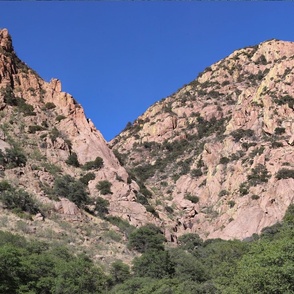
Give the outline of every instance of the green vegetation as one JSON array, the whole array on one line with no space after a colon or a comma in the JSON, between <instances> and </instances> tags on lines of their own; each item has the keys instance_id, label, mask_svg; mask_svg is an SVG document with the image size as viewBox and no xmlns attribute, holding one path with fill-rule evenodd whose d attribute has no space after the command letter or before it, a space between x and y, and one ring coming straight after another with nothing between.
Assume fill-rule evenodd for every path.
<instances>
[{"instance_id":1,"label":"green vegetation","mask_svg":"<svg viewBox=\"0 0 294 294\"><path fill-rule=\"evenodd\" d=\"M6 209L8 209L12 210L16 213L26 212L30 214L35 214L39 212L40 212L39 206L38 205L35 199L29 194L25 191L21 189L16 189L10 186L8 182L2 181L1 183L1 187L0 200Z\"/></svg>"},{"instance_id":2,"label":"green vegetation","mask_svg":"<svg viewBox=\"0 0 294 294\"><path fill-rule=\"evenodd\" d=\"M83 184L88 185L89 181L94 180L95 178L95 174L91 172L89 173L88 173L83 176L79 179Z\"/></svg>"},{"instance_id":3,"label":"green vegetation","mask_svg":"<svg viewBox=\"0 0 294 294\"><path fill-rule=\"evenodd\" d=\"M67 118L63 115L57 115L56 117L56 121L59 122L64 119Z\"/></svg>"},{"instance_id":4,"label":"green vegetation","mask_svg":"<svg viewBox=\"0 0 294 294\"><path fill-rule=\"evenodd\" d=\"M26 103L25 99L24 99L20 97L16 97L13 92L13 89L9 85L5 87L7 88L1 88L1 92L4 96L4 102L8 105L12 106L16 106L19 112L22 112L25 116L29 116L36 115L36 114L34 111L34 107L31 105Z\"/></svg>"},{"instance_id":5,"label":"green vegetation","mask_svg":"<svg viewBox=\"0 0 294 294\"><path fill-rule=\"evenodd\" d=\"M95 157L97 158L93 161L86 162L82 167L84 170L101 169L103 166L103 159L100 157Z\"/></svg>"},{"instance_id":6,"label":"green vegetation","mask_svg":"<svg viewBox=\"0 0 294 294\"><path fill-rule=\"evenodd\" d=\"M184 198L192 202L192 203L196 203L195 204L199 202L199 197L194 195L191 195L191 193L187 193Z\"/></svg>"},{"instance_id":7,"label":"green vegetation","mask_svg":"<svg viewBox=\"0 0 294 294\"><path fill-rule=\"evenodd\" d=\"M260 164L259 163L256 167L251 170L251 174L248 175L247 178L250 186L255 186L259 184L267 182L268 180L271 176L264 165Z\"/></svg>"},{"instance_id":8,"label":"green vegetation","mask_svg":"<svg viewBox=\"0 0 294 294\"><path fill-rule=\"evenodd\" d=\"M153 225L147 225L137 229L133 229L127 236L129 240L129 249L138 251L142 254L134 258L131 268L119 260L115 261L110 265L109 274L105 273L85 255L73 255L67 248L38 242L27 241L22 237L0 231L0 259L1 265L0 274L1 278L0 293L70 293L77 294L81 293L140 294L160 294L164 293L187 294L203 293L210 294L241 294L246 293L275 294L294 293L293 274L294 250L293 238L294 234L294 205L290 205L285 215L282 223L264 229L260 235L255 235L243 241L235 240L227 241L219 239L213 239L204 241L196 234L189 233L178 238L178 248L164 248L165 239L160 229ZM116 217L111 217L112 221L118 225L123 224L122 220ZM3 182L3 187L9 188Z\"/></svg>"},{"instance_id":9,"label":"green vegetation","mask_svg":"<svg viewBox=\"0 0 294 294\"><path fill-rule=\"evenodd\" d=\"M106 180L102 180L104 181L99 181L97 185L96 184L96 189L103 195L112 194L111 189L110 189L112 184L108 181Z\"/></svg>"},{"instance_id":10,"label":"green vegetation","mask_svg":"<svg viewBox=\"0 0 294 294\"><path fill-rule=\"evenodd\" d=\"M28 132L33 134L39 131L42 131L46 129L42 126L36 125L31 125L33 126L29 126Z\"/></svg>"},{"instance_id":11,"label":"green vegetation","mask_svg":"<svg viewBox=\"0 0 294 294\"><path fill-rule=\"evenodd\" d=\"M109 201L101 197L97 197L94 202L95 206L95 211L99 217L104 218L109 213L108 211Z\"/></svg>"},{"instance_id":12,"label":"green vegetation","mask_svg":"<svg viewBox=\"0 0 294 294\"><path fill-rule=\"evenodd\" d=\"M283 168L281 169L277 172L276 177L278 180L283 179L294 178L294 170L292 169Z\"/></svg>"},{"instance_id":13,"label":"green vegetation","mask_svg":"<svg viewBox=\"0 0 294 294\"><path fill-rule=\"evenodd\" d=\"M84 255L73 256L66 247L49 247L48 244L36 242L27 242L24 238L13 235L9 233L0 231L0 260L1 264L0 273L1 278L0 289L0 293L52 293L77 294L81 293L90 294L106 293L109 287L109 277L87 257Z\"/></svg>"},{"instance_id":14,"label":"green vegetation","mask_svg":"<svg viewBox=\"0 0 294 294\"><path fill-rule=\"evenodd\" d=\"M79 161L78 160L77 154L74 152L70 153L70 154L65 162L69 165L76 167L79 167L80 165Z\"/></svg>"},{"instance_id":15,"label":"green vegetation","mask_svg":"<svg viewBox=\"0 0 294 294\"><path fill-rule=\"evenodd\" d=\"M44 109L50 110L48 109L53 109L57 106L52 102L47 102L44 107Z\"/></svg>"},{"instance_id":16,"label":"green vegetation","mask_svg":"<svg viewBox=\"0 0 294 294\"><path fill-rule=\"evenodd\" d=\"M8 169L17 167L24 166L26 165L27 159L23 152L20 148L14 147L15 148L7 149L6 149L4 153L0 149L0 165L2 165Z\"/></svg>"},{"instance_id":17,"label":"green vegetation","mask_svg":"<svg viewBox=\"0 0 294 294\"><path fill-rule=\"evenodd\" d=\"M76 180L72 177L69 175L65 175L59 177L55 179L53 190L54 188L54 193L60 197L64 197L75 203L78 207L82 207L81 206L89 203L89 198L88 194L86 190L86 186L80 181Z\"/></svg>"},{"instance_id":18,"label":"green vegetation","mask_svg":"<svg viewBox=\"0 0 294 294\"><path fill-rule=\"evenodd\" d=\"M231 136L233 136L235 142L239 142L241 138L246 137L252 137L254 135L254 131L250 129L238 129L236 130L232 132L231 131Z\"/></svg>"}]
</instances>

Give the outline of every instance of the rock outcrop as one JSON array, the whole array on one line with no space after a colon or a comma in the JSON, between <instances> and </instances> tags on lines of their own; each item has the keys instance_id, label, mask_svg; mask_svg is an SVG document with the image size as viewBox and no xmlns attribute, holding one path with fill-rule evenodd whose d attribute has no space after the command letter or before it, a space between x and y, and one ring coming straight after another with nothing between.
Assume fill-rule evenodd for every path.
<instances>
[{"instance_id":1,"label":"rock outcrop","mask_svg":"<svg viewBox=\"0 0 294 294\"><path fill-rule=\"evenodd\" d=\"M153 192L154 203L162 202L156 207L171 235L192 232L198 233L205 238L244 239L281 220L288 206L294 199L294 178L281 178L276 175L283 169L294 171L294 150L293 146L294 120L293 110L294 106L294 43L275 40L270 40L255 46L235 51L231 55L207 68L197 79L186 85L176 93L154 104L127 129L120 134L110 143L112 147L125 161L125 166L143 180ZM173 218L168 218L166 210L172 211Z\"/></svg>"}]
</instances>

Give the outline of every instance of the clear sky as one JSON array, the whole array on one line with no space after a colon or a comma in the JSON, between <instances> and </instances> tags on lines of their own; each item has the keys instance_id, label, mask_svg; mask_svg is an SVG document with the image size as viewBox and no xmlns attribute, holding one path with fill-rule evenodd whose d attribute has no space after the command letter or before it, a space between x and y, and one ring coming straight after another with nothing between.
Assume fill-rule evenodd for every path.
<instances>
[{"instance_id":1,"label":"clear sky","mask_svg":"<svg viewBox=\"0 0 294 294\"><path fill-rule=\"evenodd\" d=\"M87 117L91 119L108 141L124 129L128 121L132 122L155 102L171 94L194 79L204 68L225 57L237 49L274 38L294 42L294 2L209 2L151 1L73 2L62 1L52 2L27 1L19 2L0 2L0 28L7 28L12 36L15 50L19 57L39 73L47 82L53 77L61 79L62 90L71 94L84 107Z\"/></svg>"}]
</instances>

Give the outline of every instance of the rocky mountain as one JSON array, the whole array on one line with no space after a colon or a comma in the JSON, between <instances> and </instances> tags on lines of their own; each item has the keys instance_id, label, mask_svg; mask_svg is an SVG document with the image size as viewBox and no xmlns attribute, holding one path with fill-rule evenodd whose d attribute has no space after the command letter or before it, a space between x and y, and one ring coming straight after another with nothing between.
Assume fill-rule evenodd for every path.
<instances>
[{"instance_id":1,"label":"rocky mountain","mask_svg":"<svg viewBox=\"0 0 294 294\"><path fill-rule=\"evenodd\" d=\"M100 250L92 251L104 255L113 255L112 249L118 254L125 250L125 236L117 226L117 221L122 225L130 224L139 226L154 218L141 204L133 201L139 188L136 182L131 180L128 174L110 149L103 137L90 120L85 117L84 110L71 95L62 91L61 82L56 78L47 83L33 70L18 58L13 47L11 37L6 29L1 29L0 34L0 155L1 177L0 181L1 199L0 204L1 229L31 234L42 239L66 240L74 246L78 245L85 249L100 246ZM116 217L116 227L96 216L104 212ZM40 208L34 209L28 203L29 194ZM32 213L33 217L21 215L19 210ZM112 239L116 240L111 248L108 244ZM120 217L129 221L124 223Z\"/></svg>"},{"instance_id":2,"label":"rocky mountain","mask_svg":"<svg viewBox=\"0 0 294 294\"><path fill-rule=\"evenodd\" d=\"M226 58L205 69L196 79L170 96L154 104L132 124L130 122L123 132L113 139L110 145L127 170L148 187L148 191L137 197L137 201L144 203L149 202L154 206L170 240L175 240L178 235L189 232L197 233L204 238L244 239L281 220L287 208L294 198L294 86L294 43L275 40L270 40L253 47L237 50Z\"/></svg>"},{"instance_id":3,"label":"rocky mountain","mask_svg":"<svg viewBox=\"0 0 294 294\"><path fill-rule=\"evenodd\" d=\"M131 229L151 222L162 228L168 241L175 242L179 235L193 231L204 238L244 239L281 220L294 195L294 140L293 109L294 103L293 72L294 44L275 40L239 50L205 70L198 78L175 93L152 106L132 124L128 124L125 130L108 144L86 115L83 109L71 95L62 91L61 83L57 78L47 82L16 56L8 30L2 29L0 35L0 229L20 233L29 237L69 245L107 263L121 257L127 263L135 254L126 248L126 240Z\"/></svg>"}]
</instances>

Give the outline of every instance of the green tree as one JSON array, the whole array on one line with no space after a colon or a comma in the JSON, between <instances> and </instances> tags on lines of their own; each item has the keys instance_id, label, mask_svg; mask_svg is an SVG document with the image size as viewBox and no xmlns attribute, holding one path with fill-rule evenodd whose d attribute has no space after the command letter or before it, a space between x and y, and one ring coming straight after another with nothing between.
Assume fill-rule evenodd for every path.
<instances>
[{"instance_id":1,"label":"green tree","mask_svg":"<svg viewBox=\"0 0 294 294\"><path fill-rule=\"evenodd\" d=\"M110 271L111 277L114 284L118 284L123 282L131 277L130 271L130 267L126 264L121 261L121 260L117 260L119 261L116 261L111 264Z\"/></svg>"},{"instance_id":2,"label":"green tree","mask_svg":"<svg viewBox=\"0 0 294 294\"><path fill-rule=\"evenodd\" d=\"M110 189L112 184L108 181L106 180L102 180L104 181L99 181L97 185L96 186L97 190L103 195L112 194L111 189Z\"/></svg>"},{"instance_id":3,"label":"green tree","mask_svg":"<svg viewBox=\"0 0 294 294\"><path fill-rule=\"evenodd\" d=\"M160 250L161 251L152 249L144 252L140 257L136 257L133 261L133 271L135 276L141 277L160 278L158 279L165 278L170 278L174 276L175 270L175 266L172 260L168 251Z\"/></svg>"},{"instance_id":4,"label":"green tree","mask_svg":"<svg viewBox=\"0 0 294 294\"><path fill-rule=\"evenodd\" d=\"M77 154L74 152L72 152L68 157L66 161L65 162L69 165L76 167L79 167L80 165L79 161L78 160Z\"/></svg>"},{"instance_id":5,"label":"green tree","mask_svg":"<svg viewBox=\"0 0 294 294\"><path fill-rule=\"evenodd\" d=\"M247 255L246 253L237 265L235 275L231 277L229 287L224 290L223 293L238 293L243 294L256 293L277 294L294 293L294 249L293 236L289 235L288 237L272 241L264 240L254 243Z\"/></svg>"},{"instance_id":6,"label":"green tree","mask_svg":"<svg viewBox=\"0 0 294 294\"><path fill-rule=\"evenodd\" d=\"M87 192L86 191L86 186L81 182L76 180L72 177L69 175L66 175L59 177L55 180L54 185L54 191L58 196L67 198L76 204L76 205L80 207L85 204L89 203L89 197Z\"/></svg>"},{"instance_id":7,"label":"green tree","mask_svg":"<svg viewBox=\"0 0 294 294\"><path fill-rule=\"evenodd\" d=\"M164 250L163 242L166 242L165 238L163 234L159 228L151 224L150 224L143 226L135 230L131 233L129 238L128 247L137 251L141 253L151 249L158 250Z\"/></svg>"}]
</instances>

